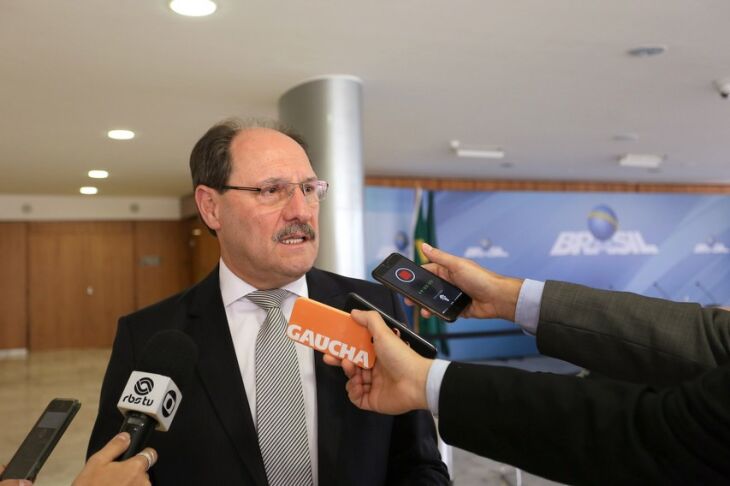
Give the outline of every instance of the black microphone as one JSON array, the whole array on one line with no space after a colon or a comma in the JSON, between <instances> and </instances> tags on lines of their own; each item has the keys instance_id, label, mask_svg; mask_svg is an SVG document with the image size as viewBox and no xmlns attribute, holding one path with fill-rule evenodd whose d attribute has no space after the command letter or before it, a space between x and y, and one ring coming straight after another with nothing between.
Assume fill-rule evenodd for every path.
<instances>
[{"instance_id":1,"label":"black microphone","mask_svg":"<svg viewBox=\"0 0 730 486\"><path fill-rule=\"evenodd\" d=\"M182 399L184 390L192 378L198 355L197 347L190 337L178 330L166 330L153 335L142 351L137 370L132 372L117 405L118 409L125 416L120 432L129 432L131 439L129 448L116 460L120 461L135 455L145 447L153 430L168 431Z\"/></svg>"}]
</instances>

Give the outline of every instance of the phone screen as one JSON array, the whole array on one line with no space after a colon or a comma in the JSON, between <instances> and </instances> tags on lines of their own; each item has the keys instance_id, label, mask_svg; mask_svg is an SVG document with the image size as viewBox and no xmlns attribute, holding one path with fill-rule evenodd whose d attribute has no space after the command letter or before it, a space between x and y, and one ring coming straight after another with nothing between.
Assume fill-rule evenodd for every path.
<instances>
[{"instance_id":1,"label":"phone screen","mask_svg":"<svg viewBox=\"0 0 730 486\"><path fill-rule=\"evenodd\" d=\"M412 261L397 253L393 253L382 262L372 273L374 278L399 292L404 294L412 300L433 312L445 320L454 321L461 311L468 305L471 299L457 287L419 266Z\"/></svg>"}]
</instances>

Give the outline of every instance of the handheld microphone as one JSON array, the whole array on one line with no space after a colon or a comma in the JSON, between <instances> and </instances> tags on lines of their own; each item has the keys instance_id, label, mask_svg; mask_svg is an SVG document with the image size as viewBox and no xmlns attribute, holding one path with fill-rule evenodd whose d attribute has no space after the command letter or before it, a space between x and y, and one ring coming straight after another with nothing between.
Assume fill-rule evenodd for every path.
<instances>
[{"instance_id":1,"label":"handheld microphone","mask_svg":"<svg viewBox=\"0 0 730 486\"><path fill-rule=\"evenodd\" d=\"M145 447L154 429L167 432L183 398L183 391L192 378L198 355L197 347L190 337L178 330L167 330L154 334L143 350L138 365L138 371L133 371L123 391L117 406L125 418L119 432L129 432L131 439L129 448L116 460L120 461L135 455Z\"/></svg>"}]
</instances>

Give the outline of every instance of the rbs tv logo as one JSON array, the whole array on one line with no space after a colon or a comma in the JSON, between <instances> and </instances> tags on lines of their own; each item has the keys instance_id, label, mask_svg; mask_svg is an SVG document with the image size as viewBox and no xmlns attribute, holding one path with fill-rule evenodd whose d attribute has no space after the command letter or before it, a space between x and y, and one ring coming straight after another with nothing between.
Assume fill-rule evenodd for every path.
<instances>
[{"instance_id":1,"label":"rbs tv logo","mask_svg":"<svg viewBox=\"0 0 730 486\"><path fill-rule=\"evenodd\" d=\"M588 231L561 231L550 252L550 256L572 256L583 255L587 256L606 255L655 255L659 253L657 245L646 243L641 232L634 230L618 231L618 219L611 207L600 205L592 209L588 216Z\"/></svg>"},{"instance_id":2,"label":"rbs tv logo","mask_svg":"<svg viewBox=\"0 0 730 486\"><path fill-rule=\"evenodd\" d=\"M134 394L130 393L124 396L121 400L131 404L140 404L143 406L151 406L154 404L154 400L145 396L153 391L154 387L154 381L148 377L143 377L134 384Z\"/></svg>"},{"instance_id":3,"label":"rbs tv logo","mask_svg":"<svg viewBox=\"0 0 730 486\"><path fill-rule=\"evenodd\" d=\"M145 377L140 379L135 383L134 388L135 393L139 395L146 395L150 393L154 388L154 384L153 380L147 377Z\"/></svg>"}]
</instances>

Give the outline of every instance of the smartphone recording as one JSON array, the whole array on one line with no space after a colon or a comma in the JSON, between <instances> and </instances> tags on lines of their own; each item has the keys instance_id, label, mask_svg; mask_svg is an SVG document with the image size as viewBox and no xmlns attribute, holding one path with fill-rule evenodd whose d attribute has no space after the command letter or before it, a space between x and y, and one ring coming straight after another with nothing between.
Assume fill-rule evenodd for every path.
<instances>
[{"instance_id":1,"label":"smartphone recording","mask_svg":"<svg viewBox=\"0 0 730 486\"><path fill-rule=\"evenodd\" d=\"M373 270L372 275L376 280L393 290L405 296L420 306L425 308L443 320L453 322L470 302L471 298L460 289L398 253L393 253Z\"/></svg>"}]
</instances>

